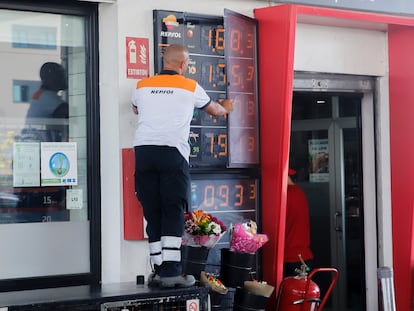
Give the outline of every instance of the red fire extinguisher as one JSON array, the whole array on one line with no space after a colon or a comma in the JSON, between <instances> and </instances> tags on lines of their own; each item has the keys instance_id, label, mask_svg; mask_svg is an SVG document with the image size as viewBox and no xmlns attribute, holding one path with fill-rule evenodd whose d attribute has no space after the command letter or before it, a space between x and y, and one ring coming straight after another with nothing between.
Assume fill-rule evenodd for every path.
<instances>
[{"instance_id":1,"label":"red fire extinguisher","mask_svg":"<svg viewBox=\"0 0 414 311\"><path fill-rule=\"evenodd\" d=\"M301 271L297 276L291 277L286 277L281 283L277 300L276 311L321 311L323 308L338 278L338 271L334 268L315 268L308 274L306 270L308 266L302 265ZM322 300L320 298L320 288L316 283L311 280L315 273L326 272L333 274L331 282Z\"/></svg>"}]
</instances>

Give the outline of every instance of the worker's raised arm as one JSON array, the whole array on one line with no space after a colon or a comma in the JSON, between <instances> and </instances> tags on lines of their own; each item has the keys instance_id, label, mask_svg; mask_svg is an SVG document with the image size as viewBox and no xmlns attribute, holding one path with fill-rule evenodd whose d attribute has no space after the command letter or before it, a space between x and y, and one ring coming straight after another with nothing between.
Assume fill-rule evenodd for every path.
<instances>
[{"instance_id":1,"label":"worker's raised arm","mask_svg":"<svg viewBox=\"0 0 414 311\"><path fill-rule=\"evenodd\" d=\"M214 101L212 100L208 106L203 109L203 110L211 115L218 116L224 115L233 111L233 100L231 99L219 99L219 102Z\"/></svg>"}]
</instances>

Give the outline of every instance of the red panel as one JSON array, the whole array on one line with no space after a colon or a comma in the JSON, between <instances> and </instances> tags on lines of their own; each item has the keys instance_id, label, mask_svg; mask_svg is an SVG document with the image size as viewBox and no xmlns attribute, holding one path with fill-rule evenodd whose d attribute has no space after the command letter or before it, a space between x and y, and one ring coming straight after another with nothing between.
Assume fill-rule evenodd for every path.
<instances>
[{"instance_id":1,"label":"red panel","mask_svg":"<svg viewBox=\"0 0 414 311\"><path fill-rule=\"evenodd\" d=\"M262 219L263 231L269 236L270 240L263 248L263 275L265 280L274 285L278 286L282 279L286 206L287 175L289 155L291 110L293 75L293 61L296 20L294 7L282 5L263 9L257 9L253 12L259 23L259 42L258 46L259 54L260 133L262 185Z\"/></svg>"},{"instance_id":2,"label":"red panel","mask_svg":"<svg viewBox=\"0 0 414 311\"><path fill-rule=\"evenodd\" d=\"M123 202L124 224L124 240L143 240L144 236L143 215L142 208L135 194L135 183L134 179L135 161L134 151L131 147L126 149L122 149L123 191Z\"/></svg>"},{"instance_id":3,"label":"red panel","mask_svg":"<svg viewBox=\"0 0 414 311\"><path fill-rule=\"evenodd\" d=\"M413 206L414 198L413 194L414 176L414 145L412 136L413 131L414 101L414 29L410 27L390 27L389 36L389 65L390 109L390 133L391 155L391 181L392 201L393 245L395 286L397 310L412 310L413 278L414 267L412 254L413 226L412 222L413 216Z\"/></svg>"}]
</instances>

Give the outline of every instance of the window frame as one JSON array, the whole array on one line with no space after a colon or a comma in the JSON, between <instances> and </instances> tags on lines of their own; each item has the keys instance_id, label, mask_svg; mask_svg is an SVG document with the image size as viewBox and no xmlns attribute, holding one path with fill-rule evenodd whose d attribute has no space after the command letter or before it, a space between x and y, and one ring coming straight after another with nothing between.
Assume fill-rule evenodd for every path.
<instances>
[{"instance_id":1,"label":"window frame","mask_svg":"<svg viewBox=\"0 0 414 311\"><path fill-rule=\"evenodd\" d=\"M84 285L98 285L101 281L101 208L100 151L100 138L99 131L100 127L99 110L99 57L98 44L99 40L98 33L98 4L78 1L34 1L20 0L8 1L0 0L0 9L6 9L22 11L49 13L80 16L85 18L86 56L86 112L87 122L86 126L87 132L87 182L88 218L90 222L90 238L89 242L90 252L90 273L69 274L53 276L36 277L0 280L0 292L69 286Z\"/></svg>"}]
</instances>

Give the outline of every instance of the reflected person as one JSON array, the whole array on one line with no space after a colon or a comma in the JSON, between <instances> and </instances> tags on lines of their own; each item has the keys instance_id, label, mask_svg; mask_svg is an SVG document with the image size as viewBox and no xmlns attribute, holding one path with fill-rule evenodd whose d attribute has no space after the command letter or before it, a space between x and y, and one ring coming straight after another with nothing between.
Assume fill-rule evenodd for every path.
<instances>
[{"instance_id":1,"label":"reflected person","mask_svg":"<svg viewBox=\"0 0 414 311\"><path fill-rule=\"evenodd\" d=\"M27 120L27 124L32 125L45 124L47 129L48 136L45 137L38 132L38 139L42 141L48 140L53 141L67 141L67 125L62 125L62 121L56 121L50 122L47 120L35 121L36 118L68 118L68 103L64 101L58 93L63 90L67 90L67 77L66 72L62 65L54 62L45 62L40 69L41 86L32 96L29 108L26 116Z\"/></svg>"}]
</instances>

